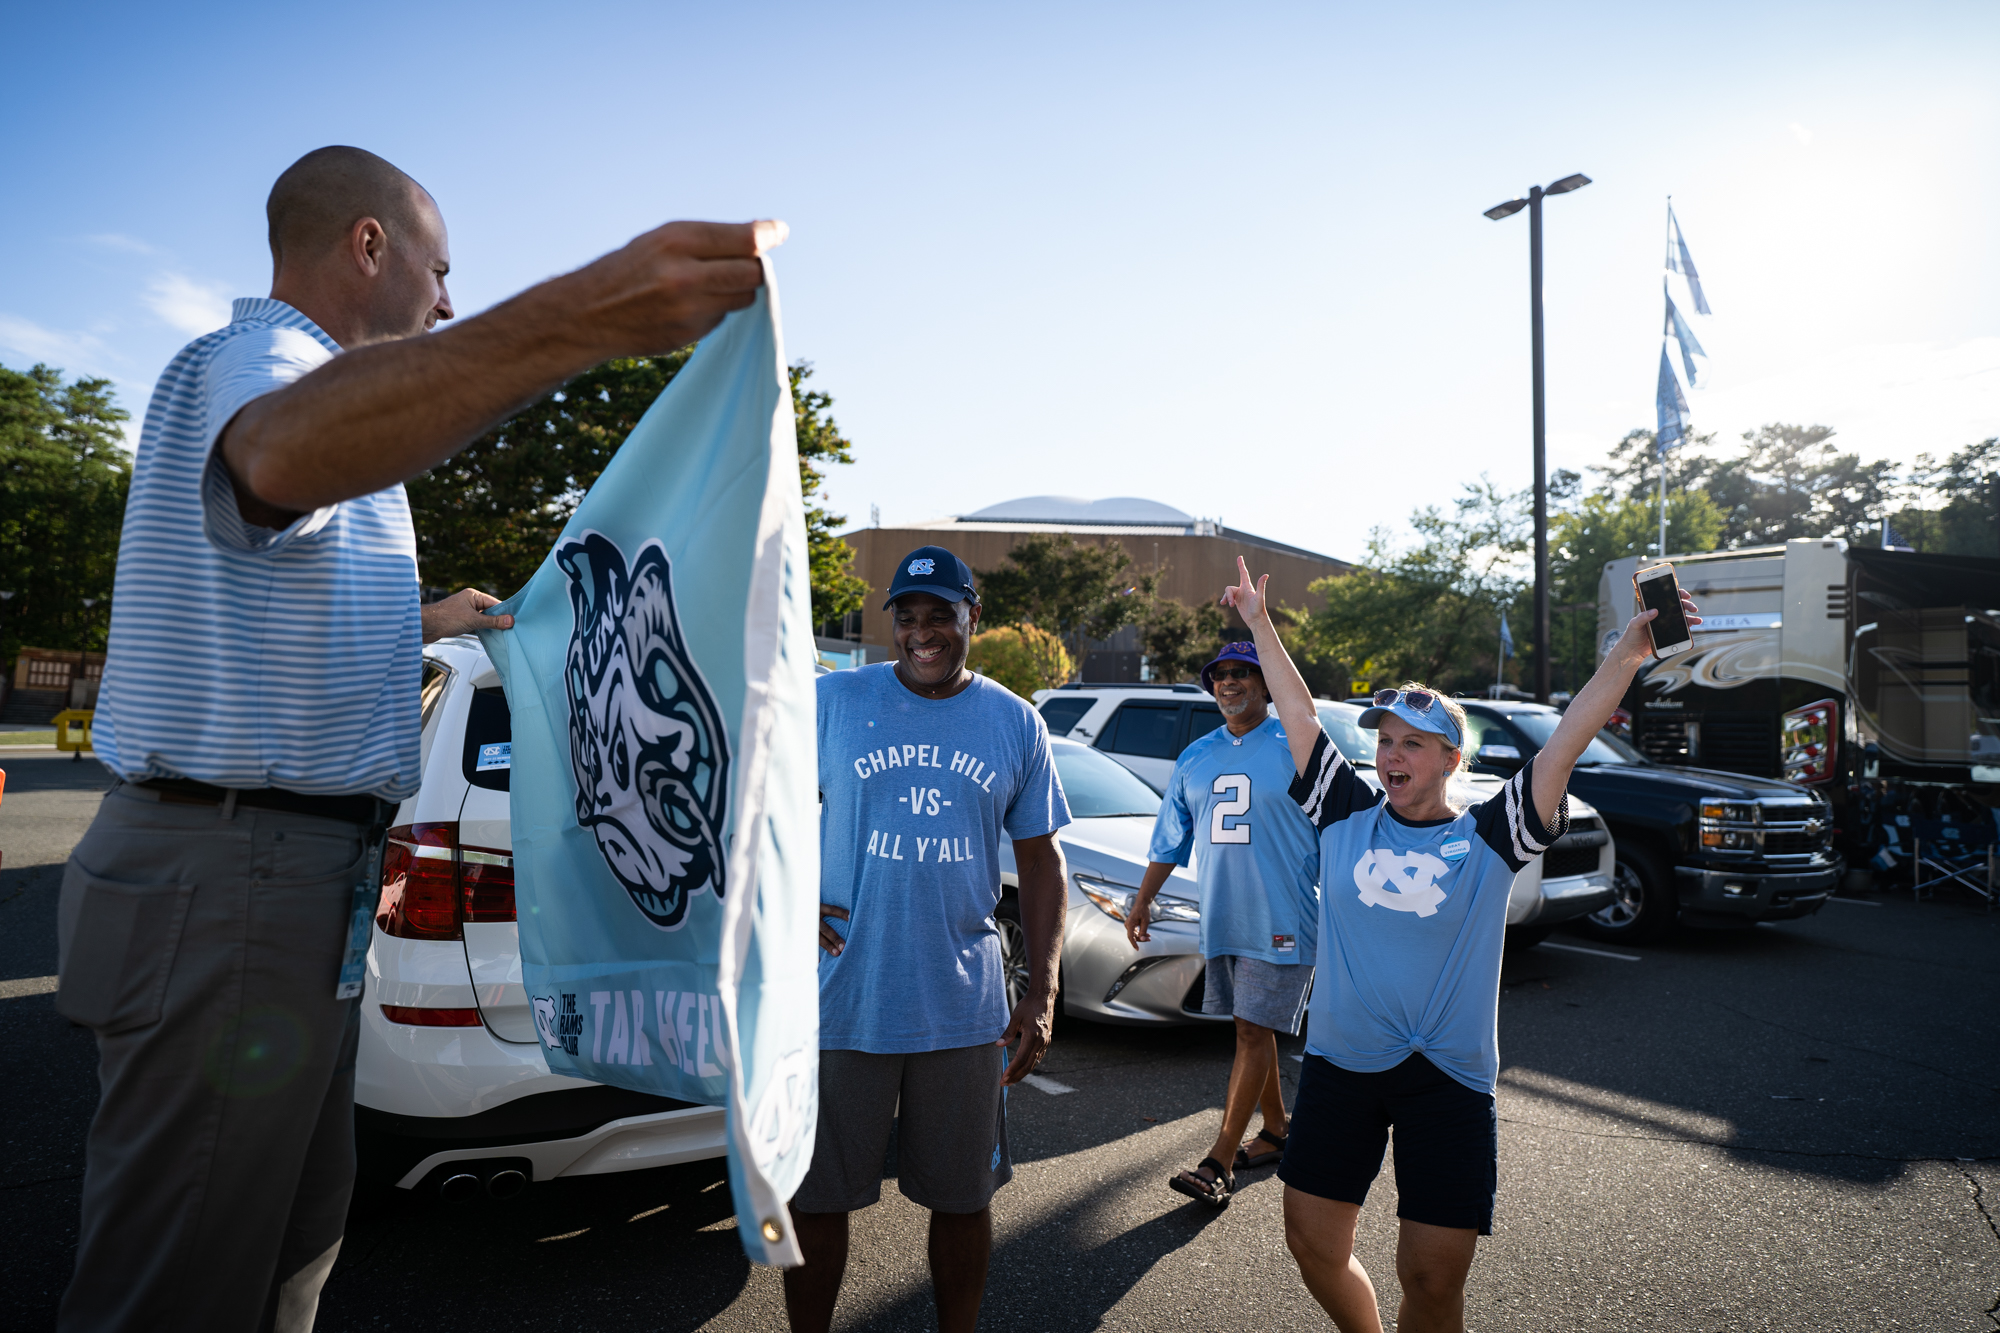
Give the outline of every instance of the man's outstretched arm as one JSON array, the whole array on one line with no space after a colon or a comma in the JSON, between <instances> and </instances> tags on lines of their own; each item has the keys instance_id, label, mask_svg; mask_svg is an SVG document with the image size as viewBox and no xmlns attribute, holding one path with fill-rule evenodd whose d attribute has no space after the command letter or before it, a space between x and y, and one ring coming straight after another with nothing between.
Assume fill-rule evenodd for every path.
<instances>
[{"instance_id":1,"label":"man's outstretched arm","mask_svg":"<svg viewBox=\"0 0 2000 1333\"><path fill-rule=\"evenodd\" d=\"M299 513L378 491L429 469L494 425L577 373L610 358L664 353L701 338L729 312L750 305L763 281L761 254L784 240L784 224L764 221L742 224L672 222L575 272L545 282L474 318L434 334L356 348L284 388L255 399L233 418L221 437L222 454L238 486L272 509Z\"/></svg>"}]
</instances>

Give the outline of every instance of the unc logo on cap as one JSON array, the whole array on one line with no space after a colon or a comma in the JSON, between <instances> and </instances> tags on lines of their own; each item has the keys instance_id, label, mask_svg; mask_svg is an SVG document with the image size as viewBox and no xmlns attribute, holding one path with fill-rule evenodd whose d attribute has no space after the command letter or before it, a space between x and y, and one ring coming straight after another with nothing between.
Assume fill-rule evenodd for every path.
<instances>
[{"instance_id":1,"label":"unc logo on cap","mask_svg":"<svg viewBox=\"0 0 2000 1333\"><path fill-rule=\"evenodd\" d=\"M910 575L927 576L934 574L935 570L935 561L929 558L920 558L911 561L906 569Z\"/></svg>"}]
</instances>

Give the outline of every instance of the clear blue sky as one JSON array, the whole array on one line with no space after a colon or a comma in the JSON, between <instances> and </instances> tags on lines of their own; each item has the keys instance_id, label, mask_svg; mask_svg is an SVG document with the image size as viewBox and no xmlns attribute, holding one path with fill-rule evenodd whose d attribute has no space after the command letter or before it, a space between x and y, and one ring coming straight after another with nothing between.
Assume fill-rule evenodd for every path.
<instances>
[{"instance_id":1,"label":"clear blue sky","mask_svg":"<svg viewBox=\"0 0 2000 1333\"><path fill-rule=\"evenodd\" d=\"M1548 205L1549 396L1552 462L1583 466L1651 414L1659 341L1663 197L1673 194L1716 313L1696 326L1713 355L1715 384L1692 399L1697 429L1736 433L1768 420L1826 423L1867 456L1941 452L2000 430L2000 6L1981 4L1260 6L530 6L408 3L367 11L298 6L12 6L1 106L15 151L1 223L0 361L110 375L136 413L164 362L238 296L268 289L262 201L275 174L306 149L342 141L383 153L432 189L450 222L458 309L467 315L672 217L784 217L794 236L777 257L790 356L812 360L861 461L832 479L832 500L859 522L879 503L885 524L959 512L1023 494L1144 495L1272 537L1353 558L1369 532L1482 472L1510 488L1529 480L1525 215L1494 224L1480 210L1575 170L1597 183Z\"/></svg>"}]
</instances>

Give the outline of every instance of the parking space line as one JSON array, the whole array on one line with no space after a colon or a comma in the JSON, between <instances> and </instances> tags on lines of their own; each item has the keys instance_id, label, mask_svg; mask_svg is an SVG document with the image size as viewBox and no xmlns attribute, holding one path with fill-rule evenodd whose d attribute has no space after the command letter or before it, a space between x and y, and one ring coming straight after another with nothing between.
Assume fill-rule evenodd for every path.
<instances>
[{"instance_id":1,"label":"parking space line","mask_svg":"<svg viewBox=\"0 0 2000 1333\"><path fill-rule=\"evenodd\" d=\"M1625 961L1641 961L1640 956L1623 954L1582 946L1548 941L1544 941L1535 947L1574 952Z\"/></svg>"},{"instance_id":2,"label":"parking space line","mask_svg":"<svg viewBox=\"0 0 2000 1333\"><path fill-rule=\"evenodd\" d=\"M1075 1088L1043 1075L1029 1074L1024 1077L1024 1082L1049 1095L1063 1095L1075 1092Z\"/></svg>"},{"instance_id":3,"label":"parking space line","mask_svg":"<svg viewBox=\"0 0 2000 1333\"><path fill-rule=\"evenodd\" d=\"M1844 903L1875 908L1880 907L1882 903L1875 901L1847 898L1829 895L1827 902Z\"/></svg>"},{"instance_id":4,"label":"parking space line","mask_svg":"<svg viewBox=\"0 0 2000 1333\"><path fill-rule=\"evenodd\" d=\"M53 976L0 980L0 999L7 999L52 993L57 990L58 977Z\"/></svg>"}]
</instances>

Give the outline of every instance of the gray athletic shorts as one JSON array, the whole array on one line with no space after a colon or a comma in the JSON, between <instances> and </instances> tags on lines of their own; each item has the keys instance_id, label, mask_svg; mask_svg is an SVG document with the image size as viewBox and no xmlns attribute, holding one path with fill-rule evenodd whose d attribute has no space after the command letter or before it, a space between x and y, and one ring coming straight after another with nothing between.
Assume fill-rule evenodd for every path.
<instances>
[{"instance_id":1,"label":"gray athletic shorts","mask_svg":"<svg viewBox=\"0 0 2000 1333\"><path fill-rule=\"evenodd\" d=\"M1207 958L1202 1013L1230 1016L1287 1034L1298 1034L1315 970L1311 964L1276 964L1259 959L1230 955Z\"/></svg>"},{"instance_id":2,"label":"gray athletic shorts","mask_svg":"<svg viewBox=\"0 0 2000 1333\"><path fill-rule=\"evenodd\" d=\"M921 1053L883 1054L844 1050L820 1051L817 1134L812 1163L791 1204L806 1213L852 1212L878 1202L892 1126L896 1130L898 1187L904 1196L925 1209L947 1213L975 1213L986 1207L995 1191L1012 1178L1005 1123L1004 1048L991 1044Z\"/></svg>"}]
</instances>

